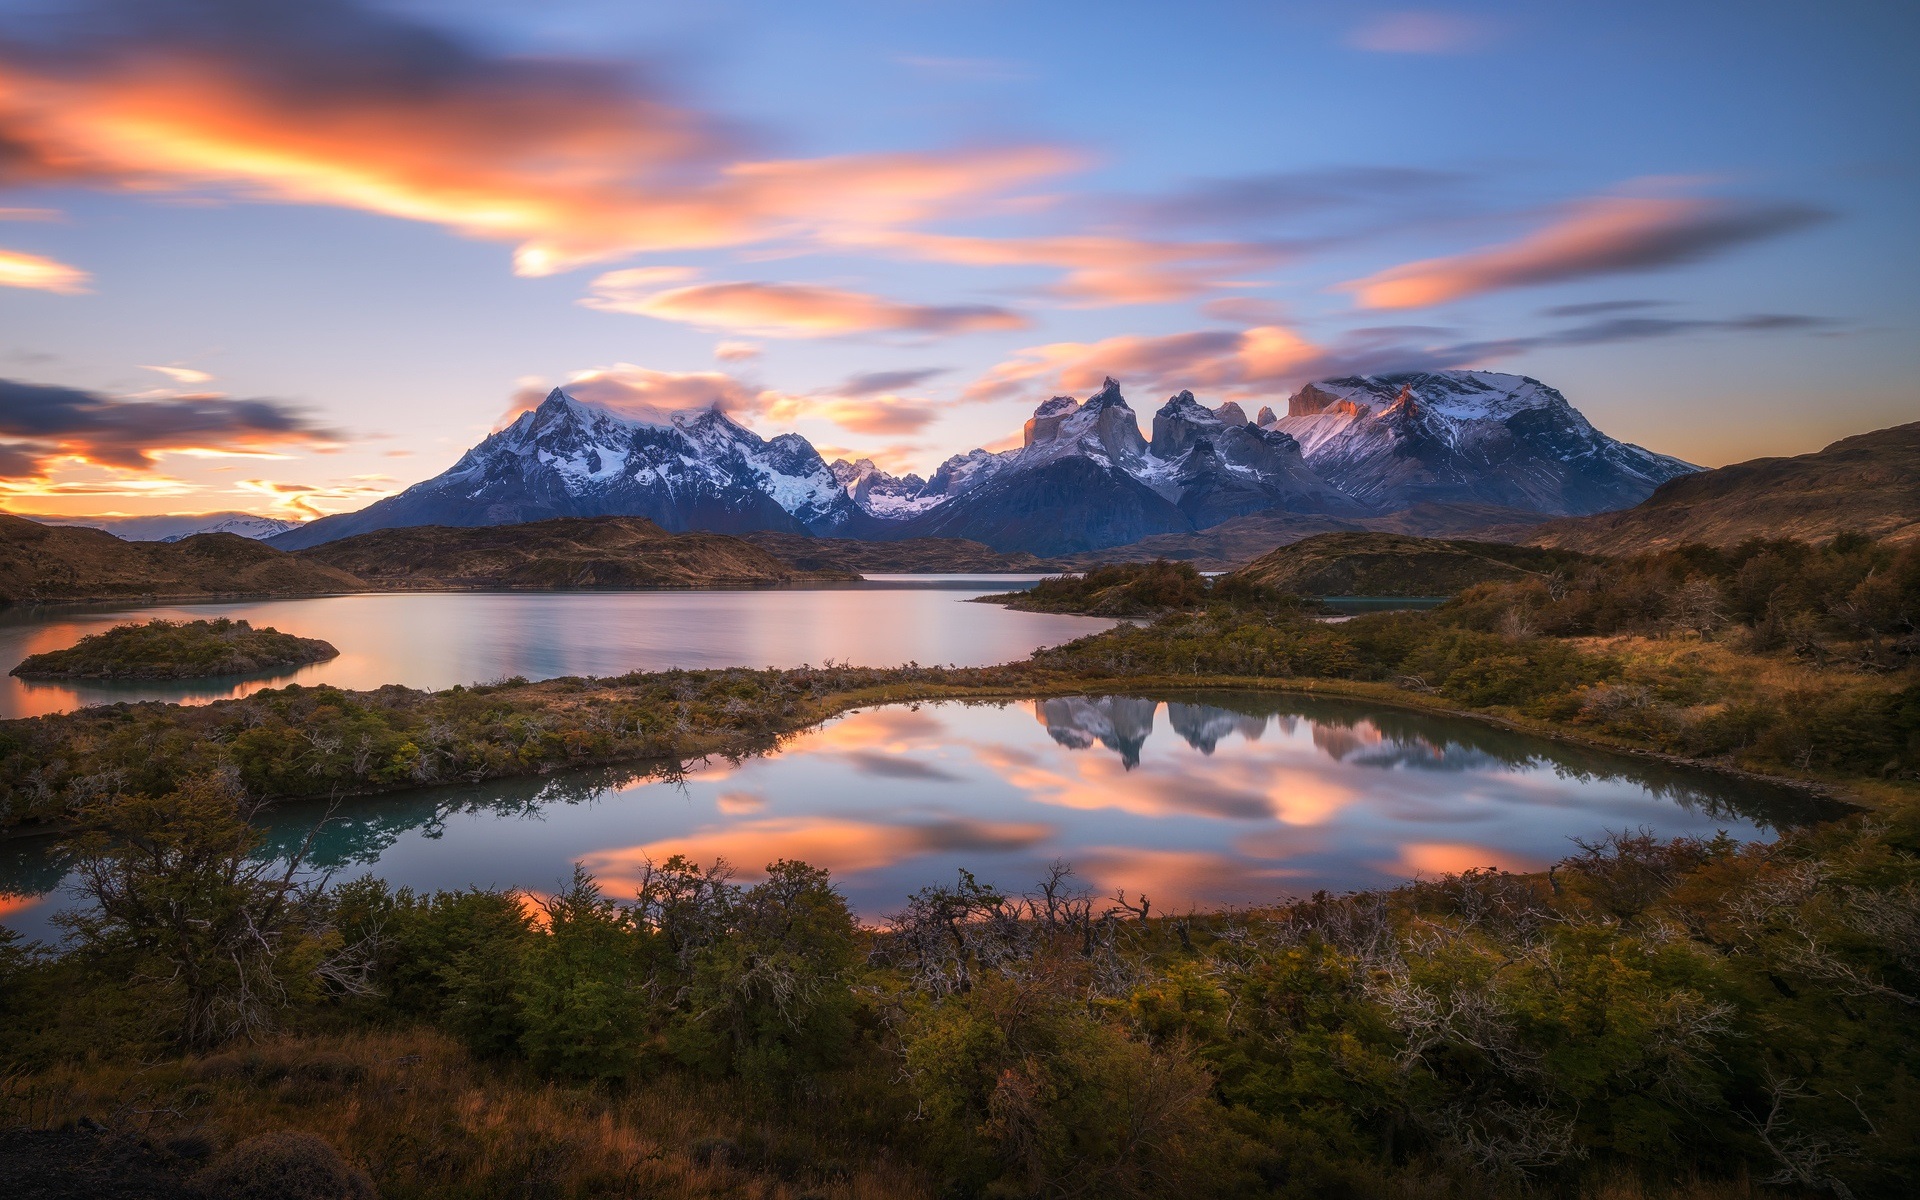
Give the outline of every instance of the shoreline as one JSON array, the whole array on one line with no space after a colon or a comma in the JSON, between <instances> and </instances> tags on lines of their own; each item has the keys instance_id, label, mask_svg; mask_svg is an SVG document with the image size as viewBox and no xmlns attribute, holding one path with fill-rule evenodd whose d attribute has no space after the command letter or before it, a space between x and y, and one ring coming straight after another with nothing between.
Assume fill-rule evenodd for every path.
<instances>
[{"instance_id":1,"label":"shoreline","mask_svg":"<svg viewBox=\"0 0 1920 1200\"><path fill-rule=\"evenodd\" d=\"M662 755L589 757L560 766L477 777L327 793L345 801L401 794L442 786L481 784L497 780L526 779L594 768L679 764L702 757L758 755L778 750L781 744L860 708L952 700L1003 703L1074 696L1219 691L1361 700L1406 711L1469 720L1582 748L1632 757L1760 785L1788 789L1815 801L1877 812L1888 802L1872 788L1815 777L1761 773L1727 763L1652 750L1587 731L1569 729L1543 721L1460 707L1386 684L1359 681L1233 676L1162 676L1119 678L1096 677L1036 678L1015 687L998 683L974 687L963 684L887 684L858 688L823 699L794 723L756 735L697 738ZM63 835L73 829L72 822L29 820L0 826L0 843ZM310 802L323 796L317 792L275 797L269 806ZM133 703L174 708L210 708L148 701ZM213 704L246 703L262 693ZM50 719L30 716L12 720L24 722ZM1007 669L1010 665L971 670Z\"/></svg>"}]
</instances>

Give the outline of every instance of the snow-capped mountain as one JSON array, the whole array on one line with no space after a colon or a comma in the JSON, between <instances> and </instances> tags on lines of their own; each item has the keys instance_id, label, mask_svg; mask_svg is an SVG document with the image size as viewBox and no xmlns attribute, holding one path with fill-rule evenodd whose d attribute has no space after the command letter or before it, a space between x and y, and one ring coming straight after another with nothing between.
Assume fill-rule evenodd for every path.
<instances>
[{"instance_id":1,"label":"snow-capped mountain","mask_svg":"<svg viewBox=\"0 0 1920 1200\"><path fill-rule=\"evenodd\" d=\"M687 411L615 411L581 402L556 387L541 404L473 447L448 471L359 511L322 518L272 540L281 549L297 549L377 529L432 524L459 526L510 524L553 518L617 515L646 517L673 532L698 529L732 533L766 530L827 535L846 532L862 514L813 446L797 433L763 439L728 418L717 406Z\"/></svg>"},{"instance_id":2,"label":"snow-capped mountain","mask_svg":"<svg viewBox=\"0 0 1920 1200\"><path fill-rule=\"evenodd\" d=\"M1063 395L1042 403L1026 424L1021 448L994 455L982 450L948 460L919 493L904 498L919 508L900 528L899 536L967 537L1004 550L1048 555L1098 549L1162 533L1190 532L1241 514L1283 507L1291 511L1358 515L1368 510L1312 473L1292 436L1251 426L1232 402L1210 411L1185 391L1167 401L1153 419L1154 440L1146 440L1117 383L1109 378L1099 392L1082 403ZM884 519L890 514L868 506L869 515Z\"/></svg>"},{"instance_id":3,"label":"snow-capped mountain","mask_svg":"<svg viewBox=\"0 0 1920 1200\"><path fill-rule=\"evenodd\" d=\"M951 472L942 467L949 490L939 504L900 524L900 536L956 537L980 541L998 549L1047 555L1121 544L1159 533L1191 531L1192 523L1176 506L1142 479L1158 467L1117 384L1111 381L1083 404L1070 397L1055 397L1040 405L1026 425L1023 446L986 459L973 459Z\"/></svg>"},{"instance_id":4,"label":"snow-capped mountain","mask_svg":"<svg viewBox=\"0 0 1920 1200\"><path fill-rule=\"evenodd\" d=\"M839 458L829 465L834 477L845 489L858 509L881 519L903 519L915 515L939 501L934 497L924 495L928 482L915 473L897 477L877 467L872 460L864 458L854 462Z\"/></svg>"},{"instance_id":5,"label":"snow-capped mountain","mask_svg":"<svg viewBox=\"0 0 1920 1200\"><path fill-rule=\"evenodd\" d=\"M355 513L323 518L270 539L277 547L296 549L375 529L426 524L477 526L572 516L644 516L673 531L780 532L886 540L920 536L973 539L999 550L1047 556L1099 550L1161 534L1192 533L1242 515L1276 511L1338 518L1392 513L1422 502L1466 502L1558 516L1626 508L1644 499L1659 483L1696 468L1599 433L1558 391L1523 376L1463 371L1343 378L1308 384L1290 398L1284 418L1263 407L1253 423L1233 401L1209 409L1187 391L1173 396L1153 415L1150 440L1113 379L1086 400L1055 396L1035 409L1018 448L996 453L981 448L948 459L928 478L891 475L866 459L830 465L797 433L763 439L713 407L691 411L615 411L578 401L561 389L471 449L447 472Z\"/></svg>"},{"instance_id":6,"label":"snow-capped mountain","mask_svg":"<svg viewBox=\"0 0 1920 1200\"><path fill-rule=\"evenodd\" d=\"M1332 379L1306 385L1290 398L1287 416L1275 419L1265 410L1261 427L1289 434L1299 442L1309 468L1356 499L1384 512L1425 501L1476 502L1553 515L1584 514L1630 507L1645 499L1660 483L1699 468L1599 433L1558 391L1528 377L1489 372L1445 371Z\"/></svg>"},{"instance_id":7,"label":"snow-capped mountain","mask_svg":"<svg viewBox=\"0 0 1920 1200\"><path fill-rule=\"evenodd\" d=\"M224 532L253 539L264 539L299 528L299 522L238 512L203 513L114 518L42 518L42 523L77 526L103 530L125 540L175 542L200 533Z\"/></svg>"}]
</instances>

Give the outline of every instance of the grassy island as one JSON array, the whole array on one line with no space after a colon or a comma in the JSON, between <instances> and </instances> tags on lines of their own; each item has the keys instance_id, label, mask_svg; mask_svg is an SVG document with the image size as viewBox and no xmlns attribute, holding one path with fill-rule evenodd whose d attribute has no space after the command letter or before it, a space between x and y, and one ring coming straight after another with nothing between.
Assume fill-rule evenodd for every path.
<instances>
[{"instance_id":1,"label":"grassy island","mask_svg":"<svg viewBox=\"0 0 1920 1200\"><path fill-rule=\"evenodd\" d=\"M340 653L330 642L287 634L272 628L254 629L246 620L217 619L180 622L165 620L126 624L88 636L70 648L31 655L9 673L30 679L176 679L260 673L330 660Z\"/></svg>"},{"instance_id":2,"label":"grassy island","mask_svg":"<svg viewBox=\"0 0 1920 1200\"><path fill-rule=\"evenodd\" d=\"M91 910L71 915L60 952L0 938L0 1122L56 1131L96 1151L109 1143L183 1190L302 1153L390 1198L515 1194L567 1197L1556 1197L1699 1200L1904 1195L1920 1160L1920 551L1845 539L1677 550L1471 588L1442 608L1323 623L1266 594L1212 582L1147 624L1122 626L1001 667L675 672L423 691L286 688L204 706L124 705L0 725L0 791L7 821L60 829ZM1855 801L1856 813L1758 845L1616 833L1541 875L1475 871L1389 889L1225 913L1163 914L1138 895L1092 896L1064 863L1021 892L960 878L916 892L878 929L857 926L826 873L801 862L755 863L750 884L720 863L658 862L633 895L609 895L586 873L549 898L482 889L424 895L362 879L303 886L282 866L252 860L262 803L721 749L743 754L845 709L890 700L1207 686L1309 690L1467 713L1582 741L1787 778Z\"/></svg>"}]
</instances>

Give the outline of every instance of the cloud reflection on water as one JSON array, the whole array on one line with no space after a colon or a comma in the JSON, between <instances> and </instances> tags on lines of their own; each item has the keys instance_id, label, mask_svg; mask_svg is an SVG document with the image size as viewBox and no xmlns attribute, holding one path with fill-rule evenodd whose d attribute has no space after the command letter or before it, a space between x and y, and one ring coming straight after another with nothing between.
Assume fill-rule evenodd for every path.
<instances>
[{"instance_id":1,"label":"cloud reflection on water","mask_svg":"<svg viewBox=\"0 0 1920 1200\"><path fill-rule=\"evenodd\" d=\"M1574 839L1645 825L1661 835L1764 837L1773 824L1811 819L1805 802L1752 784L1567 745L1471 721L1315 697L1213 692L1162 696L1062 697L1015 704L949 702L886 706L850 713L791 739L775 752L737 762L701 759L670 780L618 768L375 797L350 806L320 837L317 865L343 879L365 869L418 889L502 886L549 892L581 861L617 895L629 891L646 863L680 853L703 863L724 857L748 880L776 859L801 859L829 868L862 917L876 920L926 884L950 881L959 867L1016 892L1064 856L1091 887L1148 893L1157 909L1270 902L1285 895L1386 885L1481 865L1534 870L1567 855ZM0 860L0 893L45 894L62 869L18 847ZM270 845L280 853L300 842L320 810L290 806L275 813ZM44 924L47 905L0 915L14 925Z\"/></svg>"}]
</instances>

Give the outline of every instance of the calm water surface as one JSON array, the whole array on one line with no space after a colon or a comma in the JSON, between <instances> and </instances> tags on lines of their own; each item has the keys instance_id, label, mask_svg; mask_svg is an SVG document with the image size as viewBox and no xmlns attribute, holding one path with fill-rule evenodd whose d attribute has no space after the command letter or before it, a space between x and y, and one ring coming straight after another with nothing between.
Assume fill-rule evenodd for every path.
<instances>
[{"instance_id":1,"label":"calm water surface","mask_svg":"<svg viewBox=\"0 0 1920 1200\"><path fill-rule=\"evenodd\" d=\"M967 603L969 597L1031 586L1040 576L880 576L859 585L754 590L530 593L394 593L305 599L141 606L53 606L0 609L0 673L30 654L67 647L84 636L127 621L225 616L329 641L342 652L332 661L269 676L142 684L35 682L0 675L0 718L38 715L124 700L206 701L294 683L364 689L394 683L431 690L518 675L531 679L680 668L796 666L833 660L883 668L911 662L973 666L1010 661L1111 625L1106 619L1012 612L995 605Z\"/></svg>"},{"instance_id":2,"label":"calm water surface","mask_svg":"<svg viewBox=\"0 0 1920 1200\"><path fill-rule=\"evenodd\" d=\"M907 893L966 868L1010 890L1025 888L1055 856L1069 859L1089 887L1146 892L1158 909L1266 902L1286 895L1376 886L1478 866L1538 870L1576 850L1573 840L1643 826L1659 834L1760 838L1819 815L1790 792L1573 747L1468 721L1312 698L1200 692L1184 695L1069 698L1000 704L937 703L878 707L832 720L760 758L692 763L678 781L613 770L359 799L320 835L317 865L343 879L366 871L420 889L502 886L551 893L581 861L617 895L630 890L643 864L678 852L703 861L725 857L749 880L770 860L795 857L829 868L859 913L872 920L897 909ZM33 936L48 937L65 870L42 841L0 842L0 902L7 921ZM321 813L310 806L276 810L271 836L280 853L303 838Z\"/></svg>"}]
</instances>

